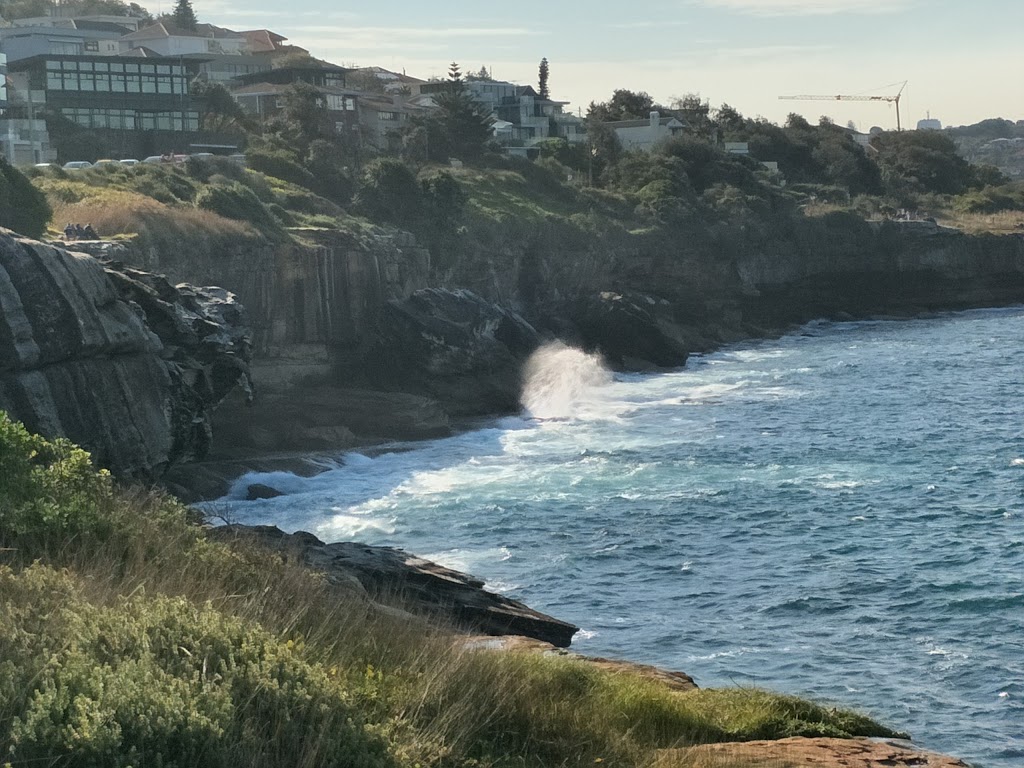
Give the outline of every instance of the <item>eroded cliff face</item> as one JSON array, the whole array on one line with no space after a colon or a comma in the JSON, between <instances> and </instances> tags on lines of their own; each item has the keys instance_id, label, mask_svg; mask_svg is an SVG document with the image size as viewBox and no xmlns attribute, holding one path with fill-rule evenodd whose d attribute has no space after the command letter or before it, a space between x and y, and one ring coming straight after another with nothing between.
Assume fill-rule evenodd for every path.
<instances>
[{"instance_id":1,"label":"eroded cliff face","mask_svg":"<svg viewBox=\"0 0 1024 768\"><path fill-rule=\"evenodd\" d=\"M250 348L242 310L226 290L171 286L165 279L31 240L0 229L0 408L35 432L51 437L66 437L92 452L96 462L122 477L153 479L172 463L202 457L211 443L209 414L234 386L247 383Z\"/></svg>"}]
</instances>

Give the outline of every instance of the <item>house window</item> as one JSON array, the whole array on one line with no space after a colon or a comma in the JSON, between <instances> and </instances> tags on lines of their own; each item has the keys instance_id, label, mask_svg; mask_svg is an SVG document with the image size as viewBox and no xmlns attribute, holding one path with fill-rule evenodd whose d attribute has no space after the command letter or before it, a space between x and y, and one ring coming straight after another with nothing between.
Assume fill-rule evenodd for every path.
<instances>
[{"instance_id":1,"label":"house window","mask_svg":"<svg viewBox=\"0 0 1024 768\"><path fill-rule=\"evenodd\" d=\"M355 98L349 97L345 97L345 110L350 111L355 111L356 107L356 102Z\"/></svg>"},{"instance_id":2,"label":"house window","mask_svg":"<svg viewBox=\"0 0 1024 768\"><path fill-rule=\"evenodd\" d=\"M378 119L382 121L399 121L399 115L397 112L389 111L382 111L378 113Z\"/></svg>"},{"instance_id":3,"label":"house window","mask_svg":"<svg viewBox=\"0 0 1024 768\"><path fill-rule=\"evenodd\" d=\"M99 52L99 41L91 40L86 40L84 43L84 50L88 52Z\"/></svg>"},{"instance_id":4,"label":"house window","mask_svg":"<svg viewBox=\"0 0 1024 768\"><path fill-rule=\"evenodd\" d=\"M345 132L346 128L346 123L338 121L340 122L335 122L335 133L341 134Z\"/></svg>"},{"instance_id":5,"label":"house window","mask_svg":"<svg viewBox=\"0 0 1024 768\"><path fill-rule=\"evenodd\" d=\"M326 94L326 105L329 110L338 111L343 111L345 108L345 100L342 96L331 94Z\"/></svg>"}]
</instances>

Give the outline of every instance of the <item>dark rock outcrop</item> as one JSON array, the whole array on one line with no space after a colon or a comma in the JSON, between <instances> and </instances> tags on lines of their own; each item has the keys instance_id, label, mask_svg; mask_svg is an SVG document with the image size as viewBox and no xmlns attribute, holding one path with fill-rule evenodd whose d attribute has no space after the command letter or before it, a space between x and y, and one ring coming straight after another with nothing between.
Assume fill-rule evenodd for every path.
<instances>
[{"instance_id":1,"label":"dark rock outcrop","mask_svg":"<svg viewBox=\"0 0 1024 768\"><path fill-rule=\"evenodd\" d=\"M314 570L324 573L330 583L350 587L355 580L371 598L386 601L393 600L415 613L438 618L453 626L474 632L492 635L520 635L537 639L558 647L567 647L578 628L531 609L521 603L484 590L484 582L391 547L377 547L347 542L326 544L307 532L288 534L275 527L232 525L209 529L208 534L211 538L249 540L290 557Z\"/></svg>"},{"instance_id":2,"label":"dark rock outcrop","mask_svg":"<svg viewBox=\"0 0 1024 768\"><path fill-rule=\"evenodd\" d=\"M363 357L368 376L377 386L424 395L441 401L453 415L491 414L517 409L519 401L521 364L539 344L539 334L529 323L516 313L490 302L467 290L424 289L416 292L406 300L389 302L381 308Z\"/></svg>"},{"instance_id":3,"label":"dark rock outcrop","mask_svg":"<svg viewBox=\"0 0 1024 768\"><path fill-rule=\"evenodd\" d=\"M202 457L211 442L208 414L235 385L248 386L249 343L242 310L226 290L172 287L162 278L0 231L0 408L35 432L51 437L67 437L91 451L96 462L122 477L152 479L174 462Z\"/></svg>"},{"instance_id":4,"label":"dark rock outcrop","mask_svg":"<svg viewBox=\"0 0 1024 768\"><path fill-rule=\"evenodd\" d=\"M600 352L613 367L622 370L644 370L652 368L682 367L688 358L689 346L663 315L669 310L668 302L639 294L627 295L611 292L603 292L577 301L568 310L569 317L578 330L584 347Z\"/></svg>"}]
</instances>

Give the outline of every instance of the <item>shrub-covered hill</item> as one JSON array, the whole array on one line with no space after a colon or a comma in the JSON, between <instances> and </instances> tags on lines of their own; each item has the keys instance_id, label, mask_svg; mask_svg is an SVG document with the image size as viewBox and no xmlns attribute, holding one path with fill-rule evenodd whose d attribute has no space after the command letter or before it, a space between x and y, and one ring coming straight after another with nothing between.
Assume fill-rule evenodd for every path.
<instances>
[{"instance_id":1,"label":"shrub-covered hill","mask_svg":"<svg viewBox=\"0 0 1024 768\"><path fill-rule=\"evenodd\" d=\"M465 650L441 627L418 624L376 611L356 597L343 595L312 573L264 551L209 542L186 509L165 497L115 487L107 474L93 470L86 453L63 441L47 442L0 415L0 734L0 751L10 766L469 766L650 765L656 750L702 743L770 739L798 735L890 735L894 733L862 716L763 691L747 689L673 692L653 682L560 657Z\"/></svg>"}]
</instances>

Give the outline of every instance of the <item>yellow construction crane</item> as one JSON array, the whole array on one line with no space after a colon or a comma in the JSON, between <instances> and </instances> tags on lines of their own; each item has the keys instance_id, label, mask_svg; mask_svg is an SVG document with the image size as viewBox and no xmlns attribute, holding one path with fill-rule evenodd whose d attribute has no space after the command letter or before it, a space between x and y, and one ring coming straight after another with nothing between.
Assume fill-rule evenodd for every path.
<instances>
[{"instance_id":1,"label":"yellow construction crane","mask_svg":"<svg viewBox=\"0 0 1024 768\"><path fill-rule=\"evenodd\" d=\"M825 100L848 101L881 101L895 104L897 131L902 131L899 106L902 93L906 86L908 81L904 81L900 83L896 83L883 87L887 89L900 85L899 90L895 96L871 95L860 94L856 95L806 95L780 96L779 100Z\"/></svg>"}]
</instances>

